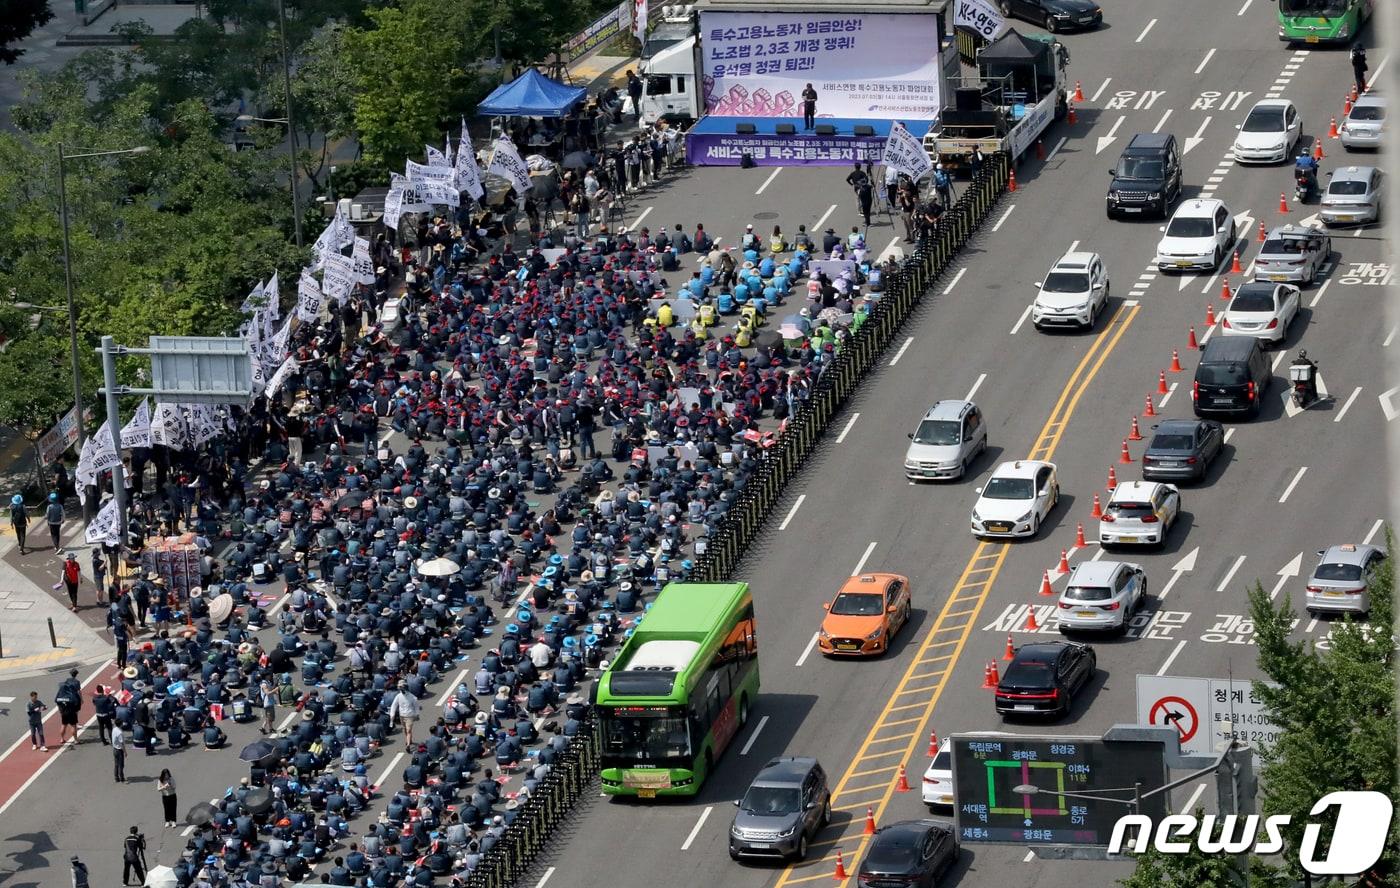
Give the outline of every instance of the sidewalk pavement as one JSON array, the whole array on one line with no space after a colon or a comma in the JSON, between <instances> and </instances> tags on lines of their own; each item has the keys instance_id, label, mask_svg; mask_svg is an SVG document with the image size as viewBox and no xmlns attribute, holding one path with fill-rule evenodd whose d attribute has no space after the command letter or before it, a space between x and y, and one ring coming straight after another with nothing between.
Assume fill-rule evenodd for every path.
<instances>
[{"instance_id":1,"label":"sidewalk pavement","mask_svg":"<svg viewBox=\"0 0 1400 888\"><path fill-rule=\"evenodd\" d=\"M59 560L48 549L47 528L31 526L30 541L45 547L20 558L13 533L6 521L0 536L0 641L3 645L3 654L0 658L0 681L47 674L57 670L100 663L113 657L114 647L100 632L101 622L96 627L66 606L66 592L55 593L41 585L46 574L57 578ZM80 591L80 601L92 602L94 592L91 577L87 576L89 559L80 555L85 575ZM63 542L81 545L82 520L69 521ZM100 612L100 607L93 605L84 607L90 618ZM49 629L51 619L58 647L52 644Z\"/></svg>"}]
</instances>

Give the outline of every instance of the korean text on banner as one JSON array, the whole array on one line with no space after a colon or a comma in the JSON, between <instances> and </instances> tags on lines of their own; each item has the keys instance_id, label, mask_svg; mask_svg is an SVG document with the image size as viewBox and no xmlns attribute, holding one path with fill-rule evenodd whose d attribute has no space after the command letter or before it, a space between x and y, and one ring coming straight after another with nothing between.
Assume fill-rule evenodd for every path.
<instances>
[{"instance_id":1,"label":"korean text on banner","mask_svg":"<svg viewBox=\"0 0 1400 888\"><path fill-rule=\"evenodd\" d=\"M85 542L89 545L105 544L110 546L119 544L118 517L115 498L111 498L105 503L85 529Z\"/></svg>"},{"instance_id":2,"label":"korean text on banner","mask_svg":"<svg viewBox=\"0 0 1400 888\"><path fill-rule=\"evenodd\" d=\"M633 0L623 0L619 4L588 25L585 29L570 39L565 47L565 58L571 62L576 61L615 37L630 25Z\"/></svg>"},{"instance_id":3,"label":"korean text on banner","mask_svg":"<svg viewBox=\"0 0 1400 888\"><path fill-rule=\"evenodd\" d=\"M920 141L916 138L900 123L896 121L892 124L889 136L884 148L883 162L886 166L907 175L916 182L932 170L933 164Z\"/></svg>"},{"instance_id":4,"label":"korean text on banner","mask_svg":"<svg viewBox=\"0 0 1400 888\"><path fill-rule=\"evenodd\" d=\"M78 438L77 408L75 407L62 417L58 423L41 437L38 443L39 452L43 464L47 465L52 463L68 449Z\"/></svg>"},{"instance_id":5,"label":"korean text on banner","mask_svg":"<svg viewBox=\"0 0 1400 888\"><path fill-rule=\"evenodd\" d=\"M706 113L719 116L799 117L798 98L808 82L818 92L817 117L923 120L936 118L940 110L938 45L939 25L935 14L784 13L702 12L701 38L704 49L703 80Z\"/></svg>"},{"instance_id":6,"label":"korean text on banner","mask_svg":"<svg viewBox=\"0 0 1400 888\"><path fill-rule=\"evenodd\" d=\"M961 27L976 33L988 41L1000 36L1007 28L1007 22L997 5L991 0L956 0L953 23L955 27Z\"/></svg>"},{"instance_id":7,"label":"korean text on banner","mask_svg":"<svg viewBox=\"0 0 1400 888\"><path fill-rule=\"evenodd\" d=\"M488 172L498 174L510 180L516 193L523 193L532 187L528 167L519 154L515 146L508 138L501 136L493 144L493 150Z\"/></svg>"},{"instance_id":8,"label":"korean text on banner","mask_svg":"<svg viewBox=\"0 0 1400 888\"><path fill-rule=\"evenodd\" d=\"M121 441L123 448L147 447L151 446L151 417L148 399L143 399L132 419L121 429Z\"/></svg>"}]
</instances>

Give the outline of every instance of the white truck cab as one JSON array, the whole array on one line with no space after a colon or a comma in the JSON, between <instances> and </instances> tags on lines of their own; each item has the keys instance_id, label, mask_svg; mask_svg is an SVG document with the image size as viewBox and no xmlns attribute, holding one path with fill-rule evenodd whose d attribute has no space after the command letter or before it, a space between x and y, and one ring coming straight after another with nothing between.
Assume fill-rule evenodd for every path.
<instances>
[{"instance_id":1,"label":"white truck cab","mask_svg":"<svg viewBox=\"0 0 1400 888\"><path fill-rule=\"evenodd\" d=\"M699 118L703 112L700 45L697 32L698 21L693 6L662 6L662 21L648 33L640 67L645 89L641 105L642 124L651 124L661 120L674 124L687 124Z\"/></svg>"}]
</instances>

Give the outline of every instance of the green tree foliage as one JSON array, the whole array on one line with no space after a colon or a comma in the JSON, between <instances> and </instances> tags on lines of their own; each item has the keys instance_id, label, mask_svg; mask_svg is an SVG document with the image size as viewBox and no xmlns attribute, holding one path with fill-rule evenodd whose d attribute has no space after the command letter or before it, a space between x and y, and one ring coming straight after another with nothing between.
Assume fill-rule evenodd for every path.
<instances>
[{"instance_id":1,"label":"green tree foliage","mask_svg":"<svg viewBox=\"0 0 1400 888\"><path fill-rule=\"evenodd\" d=\"M1132 875L1118 882L1124 888L1236 888L1243 885L1236 858L1228 855L1204 854L1193 845L1188 853L1179 855L1165 855L1151 847L1136 858L1136 870Z\"/></svg>"},{"instance_id":2,"label":"green tree foliage","mask_svg":"<svg viewBox=\"0 0 1400 888\"><path fill-rule=\"evenodd\" d=\"M54 17L48 0L6 0L0 6L0 60L9 65L15 63L25 50L15 46L30 35L34 29L42 26Z\"/></svg>"}]
</instances>

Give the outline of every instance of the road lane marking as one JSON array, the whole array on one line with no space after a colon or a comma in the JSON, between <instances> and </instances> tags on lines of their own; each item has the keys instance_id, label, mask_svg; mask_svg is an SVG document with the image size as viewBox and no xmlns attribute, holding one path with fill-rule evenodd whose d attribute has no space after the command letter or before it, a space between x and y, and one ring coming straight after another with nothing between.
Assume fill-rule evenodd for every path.
<instances>
[{"instance_id":1,"label":"road lane marking","mask_svg":"<svg viewBox=\"0 0 1400 888\"><path fill-rule=\"evenodd\" d=\"M787 515L778 528L781 531L786 529L800 507L805 500L805 494L800 494L796 500ZM855 417L851 418L854 422ZM845 437L843 431L842 437Z\"/></svg>"},{"instance_id":2,"label":"road lane marking","mask_svg":"<svg viewBox=\"0 0 1400 888\"><path fill-rule=\"evenodd\" d=\"M1278 501L1281 504L1286 502L1303 475L1307 470L1308 466L1301 466L1298 470Z\"/></svg>"},{"instance_id":3,"label":"road lane marking","mask_svg":"<svg viewBox=\"0 0 1400 888\"><path fill-rule=\"evenodd\" d=\"M4 813L41 775L64 752L75 747L65 743L59 743L42 762L36 770L15 790L14 794L0 805L0 815ZM101 674L109 668L114 668L114 661L109 660L102 663L80 683L80 689L84 690ZM10 757L29 737L27 730L0 757L0 763L7 761ZM60 716L57 707L53 707L43 719L43 723L48 723ZM95 713L80 726L79 734L86 731L96 720Z\"/></svg>"},{"instance_id":4,"label":"road lane marking","mask_svg":"<svg viewBox=\"0 0 1400 888\"><path fill-rule=\"evenodd\" d=\"M1154 18L1150 20L1136 39L1134 43L1142 43L1151 29L1154 27L1158 20Z\"/></svg>"},{"instance_id":5,"label":"road lane marking","mask_svg":"<svg viewBox=\"0 0 1400 888\"><path fill-rule=\"evenodd\" d=\"M1165 110L1162 116L1152 130L1153 133L1159 133L1173 112L1171 108Z\"/></svg>"},{"instance_id":6,"label":"road lane marking","mask_svg":"<svg viewBox=\"0 0 1400 888\"><path fill-rule=\"evenodd\" d=\"M909 337L902 345L894 357L890 362L889 366L895 366L902 357L913 341L913 337Z\"/></svg>"},{"instance_id":7,"label":"road lane marking","mask_svg":"<svg viewBox=\"0 0 1400 888\"><path fill-rule=\"evenodd\" d=\"M535 888L543 888L552 876L556 869L554 866L549 866L536 884Z\"/></svg>"},{"instance_id":8,"label":"road lane marking","mask_svg":"<svg viewBox=\"0 0 1400 888\"><path fill-rule=\"evenodd\" d=\"M1177 656L1185 646L1188 640L1182 639L1178 643L1159 669L1157 670L1156 675L1161 676L1165 674Z\"/></svg>"},{"instance_id":9,"label":"road lane marking","mask_svg":"<svg viewBox=\"0 0 1400 888\"><path fill-rule=\"evenodd\" d=\"M781 171L784 167L780 166L775 168L755 192L755 195L761 195Z\"/></svg>"},{"instance_id":10,"label":"road lane marking","mask_svg":"<svg viewBox=\"0 0 1400 888\"><path fill-rule=\"evenodd\" d=\"M877 262L882 263L889 257L893 255L896 247L901 240L901 236L895 235L885 249L881 252L877 258Z\"/></svg>"},{"instance_id":11,"label":"road lane marking","mask_svg":"<svg viewBox=\"0 0 1400 888\"><path fill-rule=\"evenodd\" d=\"M957 271L952 280L942 292L945 295L949 295L960 281L968 269L964 267Z\"/></svg>"},{"instance_id":12,"label":"road lane marking","mask_svg":"<svg viewBox=\"0 0 1400 888\"><path fill-rule=\"evenodd\" d=\"M1000 218L994 225L991 230L993 232L997 232L1009 217L1016 207L1016 204L1011 204Z\"/></svg>"},{"instance_id":13,"label":"road lane marking","mask_svg":"<svg viewBox=\"0 0 1400 888\"><path fill-rule=\"evenodd\" d=\"M795 666L800 667L804 664L810 654L816 645L818 640L818 633L814 633L804 649L801 655L796 662Z\"/></svg>"},{"instance_id":14,"label":"road lane marking","mask_svg":"<svg viewBox=\"0 0 1400 888\"><path fill-rule=\"evenodd\" d=\"M843 443L847 435L860 416L860 412L856 412L851 417L846 425L836 439L837 444Z\"/></svg>"},{"instance_id":15,"label":"road lane marking","mask_svg":"<svg viewBox=\"0 0 1400 888\"><path fill-rule=\"evenodd\" d=\"M1035 855L1034 849L1032 849L1027 851L1026 855L1022 858L1022 862L1029 862L1034 859Z\"/></svg>"},{"instance_id":16,"label":"road lane marking","mask_svg":"<svg viewBox=\"0 0 1400 888\"><path fill-rule=\"evenodd\" d=\"M851 576L856 576L860 575L867 562L877 545L877 541L871 541L865 550L863 554Z\"/></svg>"},{"instance_id":17,"label":"road lane marking","mask_svg":"<svg viewBox=\"0 0 1400 888\"><path fill-rule=\"evenodd\" d=\"M1332 281L1330 278L1325 280L1308 306L1311 308L1315 308L1321 300L1325 291ZM1389 342L1386 343L1388 346Z\"/></svg>"},{"instance_id":18,"label":"road lane marking","mask_svg":"<svg viewBox=\"0 0 1400 888\"><path fill-rule=\"evenodd\" d=\"M1231 438L1236 430L1234 427L1232 427L1226 431L1223 437L1223 443L1229 443Z\"/></svg>"},{"instance_id":19,"label":"road lane marking","mask_svg":"<svg viewBox=\"0 0 1400 888\"><path fill-rule=\"evenodd\" d=\"M1112 79L1111 77L1107 77L1100 86L1093 94L1090 98L1090 102L1097 102L1102 94L1110 83Z\"/></svg>"},{"instance_id":20,"label":"road lane marking","mask_svg":"<svg viewBox=\"0 0 1400 888\"><path fill-rule=\"evenodd\" d=\"M971 401L981 385L985 381L987 374L985 373L981 373L968 392L964 400Z\"/></svg>"},{"instance_id":21,"label":"road lane marking","mask_svg":"<svg viewBox=\"0 0 1400 888\"><path fill-rule=\"evenodd\" d=\"M1385 519L1377 519L1363 540L1363 544L1370 545L1375 537L1384 526Z\"/></svg>"},{"instance_id":22,"label":"road lane marking","mask_svg":"<svg viewBox=\"0 0 1400 888\"><path fill-rule=\"evenodd\" d=\"M814 233L822 230L821 226L824 224L834 211L838 208L837 203L829 206L825 212L817 221L811 230Z\"/></svg>"},{"instance_id":23,"label":"road lane marking","mask_svg":"<svg viewBox=\"0 0 1400 888\"><path fill-rule=\"evenodd\" d=\"M1195 75L1200 75L1213 57L1216 52L1216 48L1211 47L1206 53L1202 61L1198 65L1195 70Z\"/></svg>"},{"instance_id":24,"label":"road lane marking","mask_svg":"<svg viewBox=\"0 0 1400 888\"><path fill-rule=\"evenodd\" d=\"M408 754L404 751L399 751L388 764L373 783L373 786L377 788L382 787L389 776L397 766Z\"/></svg>"},{"instance_id":25,"label":"road lane marking","mask_svg":"<svg viewBox=\"0 0 1400 888\"><path fill-rule=\"evenodd\" d=\"M1249 8L1253 1L1254 0L1245 0L1245 1L1237 13L1237 16L1244 16L1246 12Z\"/></svg>"},{"instance_id":26,"label":"road lane marking","mask_svg":"<svg viewBox=\"0 0 1400 888\"><path fill-rule=\"evenodd\" d=\"M681 851L688 851L713 809L713 806L707 806L701 813L697 822L681 846Z\"/></svg>"},{"instance_id":27,"label":"road lane marking","mask_svg":"<svg viewBox=\"0 0 1400 888\"><path fill-rule=\"evenodd\" d=\"M1367 81L1368 89L1375 83L1386 66L1390 58L1388 53L1376 68L1371 74Z\"/></svg>"},{"instance_id":28,"label":"road lane marking","mask_svg":"<svg viewBox=\"0 0 1400 888\"><path fill-rule=\"evenodd\" d=\"M1179 384L1176 382L1172 382L1169 386L1168 392L1164 395L1162 395L1160 400L1157 405L1159 408L1164 407L1177 389Z\"/></svg>"},{"instance_id":29,"label":"road lane marking","mask_svg":"<svg viewBox=\"0 0 1400 888\"><path fill-rule=\"evenodd\" d=\"M1030 316L1033 306L1029 303L1025 308L1010 332L1010 335L1016 335L1024 323Z\"/></svg>"},{"instance_id":30,"label":"road lane marking","mask_svg":"<svg viewBox=\"0 0 1400 888\"><path fill-rule=\"evenodd\" d=\"M1074 240L1070 245L1066 253L1072 253L1076 251L1080 243L1080 240Z\"/></svg>"},{"instance_id":31,"label":"road lane marking","mask_svg":"<svg viewBox=\"0 0 1400 888\"><path fill-rule=\"evenodd\" d=\"M1344 403L1334 419L1334 422L1341 422L1350 407L1362 391L1362 387L1358 386L1353 391Z\"/></svg>"},{"instance_id":32,"label":"road lane marking","mask_svg":"<svg viewBox=\"0 0 1400 888\"><path fill-rule=\"evenodd\" d=\"M1051 149L1046 156L1046 162L1052 159L1055 155L1067 142L1067 136L1062 136Z\"/></svg>"},{"instance_id":33,"label":"road lane marking","mask_svg":"<svg viewBox=\"0 0 1400 888\"><path fill-rule=\"evenodd\" d=\"M1400 324L1391 329L1383 343L1383 347L1389 347L1392 343L1396 336L1398 331L1400 331Z\"/></svg>"},{"instance_id":34,"label":"road lane marking","mask_svg":"<svg viewBox=\"0 0 1400 888\"><path fill-rule=\"evenodd\" d=\"M647 206L638 217L631 226L626 226L620 230L624 232L633 231L639 229L644 221L654 208L653 206Z\"/></svg>"},{"instance_id":35,"label":"road lane marking","mask_svg":"<svg viewBox=\"0 0 1400 888\"><path fill-rule=\"evenodd\" d=\"M1229 584L1245 560L1247 556L1241 554L1235 560L1225 575L1216 588L1216 592L1221 593L1225 592Z\"/></svg>"},{"instance_id":36,"label":"road lane marking","mask_svg":"<svg viewBox=\"0 0 1400 888\"><path fill-rule=\"evenodd\" d=\"M467 675L467 668L462 668L449 684L444 692L437 701L436 705L441 708L452 695L456 689L465 679Z\"/></svg>"},{"instance_id":37,"label":"road lane marking","mask_svg":"<svg viewBox=\"0 0 1400 888\"><path fill-rule=\"evenodd\" d=\"M1279 365L1287 354L1280 349L1275 355L1271 363L1271 372L1276 372Z\"/></svg>"},{"instance_id":38,"label":"road lane marking","mask_svg":"<svg viewBox=\"0 0 1400 888\"><path fill-rule=\"evenodd\" d=\"M762 730L770 718L766 715L761 717L748 739L740 751L741 756L748 754Z\"/></svg>"}]
</instances>

